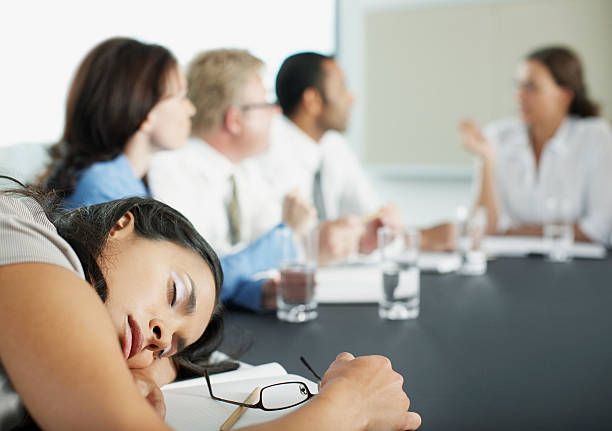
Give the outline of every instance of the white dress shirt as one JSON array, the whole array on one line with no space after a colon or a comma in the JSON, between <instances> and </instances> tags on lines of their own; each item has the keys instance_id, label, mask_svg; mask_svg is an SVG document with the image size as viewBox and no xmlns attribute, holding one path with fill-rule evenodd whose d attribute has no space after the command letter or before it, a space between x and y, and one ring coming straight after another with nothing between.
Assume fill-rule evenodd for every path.
<instances>
[{"instance_id":1,"label":"white dress shirt","mask_svg":"<svg viewBox=\"0 0 612 431\"><path fill-rule=\"evenodd\" d=\"M185 146L177 150L158 153L154 158L149 170L147 178L153 197L173 207L185 215L194 225L197 230L213 247L221 256L236 252L281 222L281 208L275 198L267 194L268 187L257 172L257 167L235 164L207 143L199 138L191 138ZM227 207L232 198L232 190L230 178L233 174L235 178L241 215L240 226L241 242L233 246L231 242Z\"/></svg>"},{"instance_id":2,"label":"white dress shirt","mask_svg":"<svg viewBox=\"0 0 612 431\"><path fill-rule=\"evenodd\" d=\"M290 191L298 189L305 198L312 202L314 177L319 168L322 168L321 181L325 210L327 219L336 219L345 215L368 215L376 211L381 206L378 197L355 155L341 134L331 131L326 133L318 144L287 118L281 115L274 119L271 134L271 144L267 152L248 162L258 166L279 201Z\"/></svg>"},{"instance_id":3,"label":"white dress shirt","mask_svg":"<svg viewBox=\"0 0 612 431\"><path fill-rule=\"evenodd\" d=\"M519 119L501 120L485 127L484 134L493 146L495 157L495 178L500 214L498 229L502 231L527 224L543 224L545 215L545 204L548 198L564 199L569 205L569 215L589 238L604 243L609 243L612 229L612 132L607 121L600 118L586 118L568 117L560 126L553 137L547 142L542 152L538 168L529 140L527 128Z\"/></svg>"}]
</instances>

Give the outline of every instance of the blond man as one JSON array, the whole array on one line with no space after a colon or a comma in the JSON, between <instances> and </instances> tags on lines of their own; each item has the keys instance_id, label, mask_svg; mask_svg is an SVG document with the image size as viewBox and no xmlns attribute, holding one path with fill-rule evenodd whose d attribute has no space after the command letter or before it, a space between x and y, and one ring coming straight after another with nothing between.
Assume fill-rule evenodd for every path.
<instances>
[{"instance_id":1,"label":"blond man","mask_svg":"<svg viewBox=\"0 0 612 431\"><path fill-rule=\"evenodd\" d=\"M161 154L153 160L147 179L153 195L182 212L222 256L236 254L235 259L225 259L224 262L235 262L224 267L226 278L222 300L256 310L275 307L275 280L253 280L254 275L278 266L280 251L275 241L275 231L283 222L299 232L315 222L315 209L298 195L291 192L284 200L284 205L267 196L266 185L257 173L241 162L261 152L268 147L271 120L279 111L276 105L266 102L266 92L261 79L263 62L245 50L231 49L219 49L201 53L192 60L187 71L188 97L196 107L197 113L192 119L192 136L187 145L179 150Z\"/></svg>"}]
</instances>

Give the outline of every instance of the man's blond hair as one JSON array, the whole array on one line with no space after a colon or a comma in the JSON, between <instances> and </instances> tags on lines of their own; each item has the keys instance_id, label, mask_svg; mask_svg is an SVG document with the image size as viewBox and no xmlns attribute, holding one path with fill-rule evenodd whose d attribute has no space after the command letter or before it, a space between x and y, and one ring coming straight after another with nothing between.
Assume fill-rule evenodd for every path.
<instances>
[{"instance_id":1,"label":"man's blond hair","mask_svg":"<svg viewBox=\"0 0 612 431\"><path fill-rule=\"evenodd\" d=\"M223 124L226 112L233 105L239 103L240 94L250 74L259 72L264 65L262 61L245 50L237 49L217 49L204 52L196 56L189 65L187 72L188 97L198 110L192 119L194 133L204 134L218 129Z\"/></svg>"}]
</instances>

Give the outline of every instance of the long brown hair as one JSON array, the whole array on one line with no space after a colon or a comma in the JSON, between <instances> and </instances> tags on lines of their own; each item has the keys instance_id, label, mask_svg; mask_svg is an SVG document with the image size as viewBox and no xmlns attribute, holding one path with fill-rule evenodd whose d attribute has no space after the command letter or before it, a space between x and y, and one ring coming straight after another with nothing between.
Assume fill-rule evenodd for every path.
<instances>
[{"instance_id":1,"label":"long brown hair","mask_svg":"<svg viewBox=\"0 0 612 431\"><path fill-rule=\"evenodd\" d=\"M59 143L51 149L52 161L47 171L39 180L46 190L55 189L63 198L71 193L81 171L96 162L110 160L122 153L128 140L140 127L155 104L164 96L169 75L177 68L177 61L170 51L159 45L143 43L130 38L111 38L93 48L78 67L68 95L63 135Z\"/></svg>"},{"instance_id":2,"label":"long brown hair","mask_svg":"<svg viewBox=\"0 0 612 431\"><path fill-rule=\"evenodd\" d=\"M550 71L557 85L563 87L572 91L574 96L569 108L569 114L581 117L590 117L599 115L599 106L589 99L585 82L583 76L583 69L578 56L571 50L565 47L559 46L551 46L538 49L528 54L526 59L540 62Z\"/></svg>"}]
</instances>

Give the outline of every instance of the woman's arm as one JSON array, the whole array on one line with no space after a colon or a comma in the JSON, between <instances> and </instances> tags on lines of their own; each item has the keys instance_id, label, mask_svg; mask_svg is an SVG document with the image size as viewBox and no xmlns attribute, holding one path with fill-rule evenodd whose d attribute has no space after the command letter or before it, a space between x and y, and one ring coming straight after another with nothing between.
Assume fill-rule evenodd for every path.
<instances>
[{"instance_id":1,"label":"woman's arm","mask_svg":"<svg viewBox=\"0 0 612 431\"><path fill-rule=\"evenodd\" d=\"M69 270L53 265L38 262L0 266L0 340L0 358L9 377L27 409L38 424L45 430L83 429L94 430L170 430L140 394L122 356L115 329L103 305L93 289Z\"/></svg>"},{"instance_id":2,"label":"woman's arm","mask_svg":"<svg viewBox=\"0 0 612 431\"><path fill-rule=\"evenodd\" d=\"M486 140L477 124L467 119L460 124L460 129L462 134L463 146L481 158L482 164L480 183L476 201L475 207L481 206L487 208L487 234L491 235L496 233L499 219L499 210L497 194L495 186L495 174L494 169L495 161L495 157L492 145Z\"/></svg>"}]
</instances>

